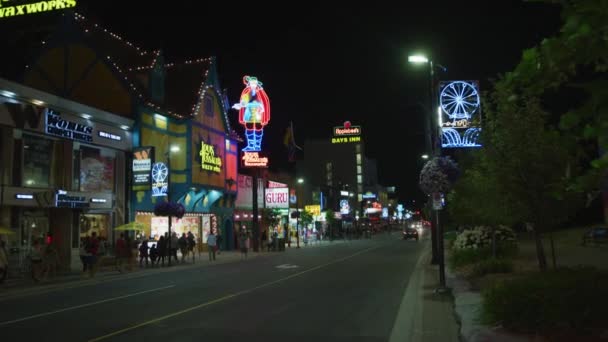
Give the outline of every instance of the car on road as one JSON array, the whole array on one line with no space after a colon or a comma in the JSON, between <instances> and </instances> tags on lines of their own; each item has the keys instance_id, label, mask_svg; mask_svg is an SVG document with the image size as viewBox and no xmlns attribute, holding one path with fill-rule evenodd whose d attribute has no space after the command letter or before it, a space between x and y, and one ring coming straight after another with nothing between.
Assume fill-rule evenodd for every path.
<instances>
[{"instance_id":1,"label":"car on road","mask_svg":"<svg viewBox=\"0 0 608 342\"><path fill-rule=\"evenodd\" d=\"M415 239L417 242L419 239L419 234L417 229L409 228L407 228L403 230L403 239L406 240L411 239Z\"/></svg>"}]
</instances>

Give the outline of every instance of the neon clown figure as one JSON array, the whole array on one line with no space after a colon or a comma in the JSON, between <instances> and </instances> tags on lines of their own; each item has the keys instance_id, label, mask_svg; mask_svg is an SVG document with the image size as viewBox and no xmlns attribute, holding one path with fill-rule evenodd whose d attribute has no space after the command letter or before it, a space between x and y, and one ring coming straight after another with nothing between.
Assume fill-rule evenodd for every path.
<instances>
[{"instance_id":1,"label":"neon clown figure","mask_svg":"<svg viewBox=\"0 0 608 342\"><path fill-rule=\"evenodd\" d=\"M239 123L245 127L247 146L241 151L261 151L261 146L264 126L267 125L270 119L270 105L268 96L262 87L262 83L258 81L256 77L246 76L242 79L246 86L241 95L239 103L236 104L231 108L239 110Z\"/></svg>"}]
</instances>

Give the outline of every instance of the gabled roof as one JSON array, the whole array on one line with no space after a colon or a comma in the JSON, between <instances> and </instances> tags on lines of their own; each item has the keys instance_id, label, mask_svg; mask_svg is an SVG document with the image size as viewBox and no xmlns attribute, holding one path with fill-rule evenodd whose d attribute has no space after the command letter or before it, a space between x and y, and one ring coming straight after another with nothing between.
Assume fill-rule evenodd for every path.
<instances>
[{"instance_id":1,"label":"gabled roof","mask_svg":"<svg viewBox=\"0 0 608 342\"><path fill-rule=\"evenodd\" d=\"M131 89L145 105L164 111L178 118L184 118L194 115L198 107L200 97L204 92L213 60L213 58L204 58L189 60L179 63L164 63L165 73L165 103L157 103L150 97L148 89L148 78L151 70L157 63L157 58L161 55L161 50L146 50L134 44L122 37L94 23L89 22L83 15L76 13L75 19L86 38L90 40L90 44L99 52L107 54L106 58L111 62L121 76L131 85Z\"/></svg>"}]
</instances>

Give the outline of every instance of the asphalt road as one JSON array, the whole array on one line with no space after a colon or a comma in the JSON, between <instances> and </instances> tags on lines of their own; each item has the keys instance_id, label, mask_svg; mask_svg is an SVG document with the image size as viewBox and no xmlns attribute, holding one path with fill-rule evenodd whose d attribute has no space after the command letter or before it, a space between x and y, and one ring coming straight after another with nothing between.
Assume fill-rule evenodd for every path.
<instances>
[{"instance_id":1,"label":"asphalt road","mask_svg":"<svg viewBox=\"0 0 608 342\"><path fill-rule=\"evenodd\" d=\"M0 300L0 335L3 341L219 341L388 341L409 278L422 248L422 242L400 240L397 232L391 236L376 236L370 240L359 240L313 248L289 249L284 253L277 253L244 261L185 269L176 268L134 277L127 276L99 284L67 287L49 292Z\"/></svg>"}]
</instances>

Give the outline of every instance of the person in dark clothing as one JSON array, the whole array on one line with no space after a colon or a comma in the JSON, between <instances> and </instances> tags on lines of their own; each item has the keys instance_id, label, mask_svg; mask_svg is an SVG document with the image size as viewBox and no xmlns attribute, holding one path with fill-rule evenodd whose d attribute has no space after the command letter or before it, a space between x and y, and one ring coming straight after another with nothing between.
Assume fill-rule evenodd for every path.
<instances>
[{"instance_id":1,"label":"person in dark clothing","mask_svg":"<svg viewBox=\"0 0 608 342\"><path fill-rule=\"evenodd\" d=\"M159 254L158 247L157 249L157 244L153 244L151 248L150 247L149 255L152 267L153 266L154 266L158 258Z\"/></svg>"},{"instance_id":2,"label":"person in dark clothing","mask_svg":"<svg viewBox=\"0 0 608 342\"><path fill-rule=\"evenodd\" d=\"M221 246L223 238L222 239L221 231L218 230L218 232L216 236L216 241L217 245L216 250L217 248L217 254L219 255L221 250Z\"/></svg>"},{"instance_id":3,"label":"person in dark clothing","mask_svg":"<svg viewBox=\"0 0 608 342\"><path fill-rule=\"evenodd\" d=\"M188 253L192 253L192 258L194 264L195 261L195 252L194 247L195 249L196 243L195 238L192 232L188 232L187 237L187 243Z\"/></svg>"},{"instance_id":4,"label":"person in dark clothing","mask_svg":"<svg viewBox=\"0 0 608 342\"><path fill-rule=\"evenodd\" d=\"M164 266L165 260L166 255L167 257L167 241L165 238L165 236L161 236L158 242L158 252L159 256L158 261L157 263L161 263L162 266Z\"/></svg>"}]
</instances>

